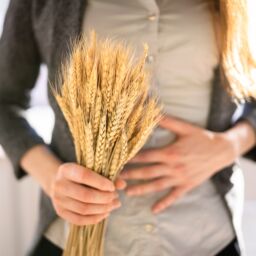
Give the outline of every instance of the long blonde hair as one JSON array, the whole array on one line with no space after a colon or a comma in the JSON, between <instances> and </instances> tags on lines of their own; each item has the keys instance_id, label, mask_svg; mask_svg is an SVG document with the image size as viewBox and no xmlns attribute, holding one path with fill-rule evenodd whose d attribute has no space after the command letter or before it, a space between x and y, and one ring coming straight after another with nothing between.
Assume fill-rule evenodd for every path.
<instances>
[{"instance_id":1,"label":"long blonde hair","mask_svg":"<svg viewBox=\"0 0 256 256\"><path fill-rule=\"evenodd\" d=\"M256 76L253 77L253 73L256 69L256 60L251 48L250 42L256 35L249 33L249 25L250 13L248 7L248 0L210 0L212 8L219 19L220 27L220 63L222 74L222 78L223 82L232 98L238 101L249 100L256 97Z\"/></svg>"}]
</instances>

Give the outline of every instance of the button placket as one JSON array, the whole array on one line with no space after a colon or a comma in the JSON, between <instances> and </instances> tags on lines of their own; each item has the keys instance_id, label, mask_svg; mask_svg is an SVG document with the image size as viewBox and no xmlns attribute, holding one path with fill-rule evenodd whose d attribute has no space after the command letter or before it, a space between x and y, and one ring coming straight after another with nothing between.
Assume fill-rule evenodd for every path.
<instances>
[{"instance_id":1,"label":"button placket","mask_svg":"<svg viewBox=\"0 0 256 256\"><path fill-rule=\"evenodd\" d=\"M153 64L154 60L155 60L155 56L153 54L149 54L146 58L146 62L149 64Z\"/></svg>"},{"instance_id":2,"label":"button placket","mask_svg":"<svg viewBox=\"0 0 256 256\"><path fill-rule=\"evenodd\" d=\"M148 10L147 19L147 23L149 35L149 50L148 55L146 58L146 67L150 73L151 75L151 80L150 93L155 93L156 89L158 89L156 75L156 65L158 49L158 39L159 19L160 11L157 3L156 0L148 0L147 5ZM150 146L153 147L155 146L157 142L154 134L154 132L150 138ZM149 223L150 224L145 224L144 229L145 230L153 230L154 226L153 225ZM150 231L146 231L149 232L150 234Z\"/></svg>"},{"instance_id":3,"label":"button placket","mask_svg":"<svg viewBox=\"0 0 256 256\"><path fill-rule=\"evenodd\" d=\"M157 18L157 14L156 13L152 13L148 15L148 20L151 21L155 21Z\"/></svg>"},{"instance_id":4,"label":"button placket","mask_svg":"<svg viewBox=\"0 0 256 256\"><path fill-rule=\"evenodd\" d=\"M157 42L158 44L158 37L159 19L160 11L157 3L156 0L148 0L147 5L148 13L147 17L148 27L149 36L150 36L148 41L149 45L149 50L148 55L146 59L146 63L152 74L154 73L155 66L157 55L158 47Z\"/></svg>"},{"instance_id":5,"label":"button placket","mask_svg":"<svg viewBox=\"0 0 256 256\"><path fill-rule=\"evenodd\" d=\"M153 224L149 223L144 225L144 229L147 233L151 233L155 230L155 226Z\"/></svg>"}]
</instances>

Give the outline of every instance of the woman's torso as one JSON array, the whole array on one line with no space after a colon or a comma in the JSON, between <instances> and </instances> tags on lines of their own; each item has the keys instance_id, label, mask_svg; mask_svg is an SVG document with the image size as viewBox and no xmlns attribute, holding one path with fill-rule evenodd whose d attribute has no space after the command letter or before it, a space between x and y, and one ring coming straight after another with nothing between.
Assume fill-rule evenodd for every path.
<instances>
[{"instance_id":1,"label":"woman's torso","mask_svg":"<svg viewBox=\"0 0 256 256\"><path fill-rule=\"evenodd\" d=\"M147 61L147 67L153 74L151 88L156 90L167 114L173 115L203 127L207 125L211 94L211 87L214 69L218 63L218 55L211 15L206 1L198 0L161 1L149 0L145 1L141 0L128 1L112 0L107 1L99 0L90 0L84 20L83 27L83 32L87 34L92 27L100 37L112 37L125 40L132 44L138 54L142 51L142 43L146 41L149 45L149 55ZM114 211L109 218L105 242L105 255L132 255L213 255L233 239L234 233L229 214L223 200L216 190L211 180L208 180L160 214L154 216L150 210L151 206L170 190L164 191L139 197L127 197L124 192L119 192L123 207ZM159 147L170 143L175 139L175 135L158 127L143 148ZM53 225L55 232L63 227L63 222L58 222L58 225Z\"/></svg>"}]
</instances>

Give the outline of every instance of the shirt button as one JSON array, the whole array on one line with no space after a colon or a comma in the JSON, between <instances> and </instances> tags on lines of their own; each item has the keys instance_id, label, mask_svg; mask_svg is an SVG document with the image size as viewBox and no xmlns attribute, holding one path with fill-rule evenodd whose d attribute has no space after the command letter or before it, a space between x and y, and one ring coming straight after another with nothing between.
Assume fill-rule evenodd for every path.
<instances>
[{"instance_id":1,"label":"shirt button","mask_svg":"<svg viewBox=\"0 0 256 256\"><path fill-rule=\"evenodd\" d=\"M148 15L148 19L149 21L153 21L156 20L157 16L155 13L150 14Z\"/></svg>"},{"instance_id":2,"label":"shirt button","mask_svg":"<svg viewBox=\"0 0 256 256\"><path fill-rule=\"evenodd\" d=\"M154 225L150 224L145 224L144 227L145 231L149 233L152 233L154 229Z\"/></svg>"},{"instance_id":3,"label":"shirt button","mask_svg":"<svg viewBox=\"0 0 256 256\"><path fill-rule=\"evenodd\" d=\"M154 55L148 55L146 58L146 62L150 64L153 63L155 58Z\"/></svg>"}]
</instances>

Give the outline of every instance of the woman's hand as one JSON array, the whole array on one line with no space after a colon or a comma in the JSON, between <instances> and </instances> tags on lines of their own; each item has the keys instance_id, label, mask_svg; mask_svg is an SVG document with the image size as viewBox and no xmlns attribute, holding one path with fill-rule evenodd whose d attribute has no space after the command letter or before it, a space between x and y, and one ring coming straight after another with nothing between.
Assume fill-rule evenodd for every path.
<instances>
[{"instance_id":1,"label":"woman's hand","mask_svg":"<svg viewBox=\"0 0 256 256\"><path fill-rule=\"evenodd\" d=\"M120 206L120 203L117 197L116 189L124 189L126 185L126 182L120 178L114 183L108 179L88 169L73 163L67 163L63 164L49 148L44 145L39 144L30 149L21 159L21 167L29 173L40 185L44 191L51 199L58 215L67 221L74 224L79 225L95 224L105 218L113 210Z\"/></svg>"},{"instance_id":2,"label":"woman's hand","mask_svg":"<svg viewBox=\"0 0 256 256\"><path fill-rule=\"evenodd\" d=\"M108 216L112 210L118 208L121 204L118 198L118 194L114 189L123 189L126 185L125 181L118 179L115 184L108 179L88 169L73 163L65 163L59 167L52 184L50 194L54 207L58 215L69 222L78 225L96 224Z\"/></svg>"},{"instance_id":3,"label":"woman's hand","mask_svg":"<svg viewBox=\"0 0 256 256\"><path fill-rule=\"evenodd\" d=\"M138 154L129 162L140 163L154 163L154 165L150 166L125 170L119 176L124 179L135 179L148 180L148 182L141 184L128 186L126 190L128 195L135 196L157 192L168 188L172 188L170 193L155 204L152 209L154 213L158 213L168 207L179 198L208 179L218 171L234 162L241 152L245 151L255 143L255 136L251 126L246 122L238 124L236 128L227 132L219 133L212 132L199 127L177 119L169 117L165 117L160 121L159 125L177 134L177 139L174 143L159 149L150 149ZM246 144L245 136L248 141Z\"/></svg>"}]
</instances>

